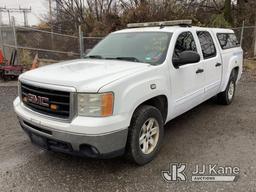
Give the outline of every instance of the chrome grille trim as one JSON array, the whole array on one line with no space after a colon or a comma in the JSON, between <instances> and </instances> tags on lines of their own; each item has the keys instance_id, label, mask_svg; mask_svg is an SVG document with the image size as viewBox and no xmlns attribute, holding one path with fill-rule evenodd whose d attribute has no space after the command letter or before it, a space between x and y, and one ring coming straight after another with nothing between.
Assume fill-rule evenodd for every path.
<instances>
[{"instance_id":1,"label":"chrome grille trim","mask_svg":"<svg viewBox=\"0 0 256 192\"><path fill-rule=\"evenodd\" d=\"M19 81L18 86L18 90L20 99L23 107L27 109L27 110L45 118L47 118L50 120L55 120L63 122L71 122L72 120L76 115L76 89L72 87L66 87L55 85L46 84L42 84L37 82L29 82L25 81L21 80L23 81ZM66 118L60 117L53 115L46 114L35 110L32 108L26 105L22 100L22 95L21 86L22 84L26 84L27 85L50 90L64 92L69 92L69 116Z\"/></svg>"}]
</instances>

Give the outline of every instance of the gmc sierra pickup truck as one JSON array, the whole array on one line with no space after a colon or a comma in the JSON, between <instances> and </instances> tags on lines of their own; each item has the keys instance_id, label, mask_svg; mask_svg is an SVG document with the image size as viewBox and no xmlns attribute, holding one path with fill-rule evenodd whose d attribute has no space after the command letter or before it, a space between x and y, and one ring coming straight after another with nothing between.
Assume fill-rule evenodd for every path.
<instances>
[{"instance_id":1,"label":"gmc sierra pickup truck","mask_svg":"<svg viewBox=\"0 0 256 192\"><path fill-rule=\"evenodd\" d=\"M237 83L241 76L243 59L243 51L240 46L233 31L229 29L209 28L194 27L189 20L128 24L127 29L122 30L111 33L88 53L85 58L46 66L27 72L19 76L19 95L14 102L14 108L22 128L28 135L32 143L47 150L98 158L108 158L120 155L124 155L135 163L142 165L151 161L159 151L164 135L164 125L169 121L212 97L217 96L218 102L227 105L233 101Z\"/></svg>"}]
</instances>

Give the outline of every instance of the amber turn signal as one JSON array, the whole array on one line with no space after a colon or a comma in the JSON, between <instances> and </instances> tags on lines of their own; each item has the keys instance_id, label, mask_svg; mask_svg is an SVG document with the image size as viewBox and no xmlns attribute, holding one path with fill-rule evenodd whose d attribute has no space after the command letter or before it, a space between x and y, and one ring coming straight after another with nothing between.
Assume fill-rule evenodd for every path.
<instances>
[{"instance_id":1,"label":"amber turn signal","mask_svg":"<svg viewBox=\"0 0 256 192\"><path fill-rule=\"evenodd\" d=\"M113 103L114 97L112 93L105 93L102 96L102 98L101 102L102 100L101 116L107 117L105 116L111 116L113 113Z\"/></svg>"},{"instance_id":2,"label":"amber turn signal","mask_svg":"<svg viewBox=\"0 0 256 192\"><path fill-rule=\"evenodd\" d=\"M58 107L56 104L52 104L51 103L50 108L52 111L57 111Z\"/></svg>"}]
</instances>

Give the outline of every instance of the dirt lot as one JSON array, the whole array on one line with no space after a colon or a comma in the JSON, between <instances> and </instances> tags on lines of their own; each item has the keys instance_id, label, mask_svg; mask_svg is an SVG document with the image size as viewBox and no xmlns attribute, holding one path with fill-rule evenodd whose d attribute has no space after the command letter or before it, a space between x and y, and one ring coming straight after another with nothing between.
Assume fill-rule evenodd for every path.
<instances>
[{"instance_id":1,"label":"dirt lot","mask_svg":"<svg viewBox=\"0 0 256 192\"><path fill-rule=\"evenodd\" d=\"M256 191L256 103L255 94L256 96L256 73L245 72L239 85L236 97L233 104L229 106L216 105L213 100L208 101L167 124L166 129L163 147L156 159L146 166L140 167L127 163L121 158L106 160L98 160L68 156L68 155L52 153L43 151L32 145L29 140L18 125L12 106L12 102L17 94L16 87L4 86L0 87L0 179L0 191L112 191L219 191L232 192L236 191L243 192L251 192ZM211 164L239 166L240 170L239 178L237 182L226 182L197 183L189 181L176 183L174 182L167 183L161 178L161 170L167 170L170 162L184 162L193 167L196 164Z\"/></svg>"}]
</instances>

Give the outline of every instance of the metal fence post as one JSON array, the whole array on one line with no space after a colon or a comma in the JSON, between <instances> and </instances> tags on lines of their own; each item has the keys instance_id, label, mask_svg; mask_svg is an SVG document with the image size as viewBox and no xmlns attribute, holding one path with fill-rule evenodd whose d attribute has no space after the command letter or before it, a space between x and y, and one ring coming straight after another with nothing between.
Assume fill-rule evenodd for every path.
<instances>
[{"instance_id":1,"label":"metal fence post","mask_svg":"<svg viewBox=\"0 0 256 192\"><path fill-rule=\"evenodd\" d=\"M81 25L79 25L79 40L80 54L80 58L83 58L84 54L84 46L83 37L83 33L81 27Z\"/></svg>"},{"instance_id":2,"label":"metal fence post","mask_svg":"<svg viewBox=\"0 0 256 192\"><path fill-rule=\"evenodd\" d=\"M12 17L12 27L14 39L14 45L17 52L17 61L16 59L17 63L19 63L19 57L18 48L17 37L15 23L15 19L16 18Z\"/></svg>"},{"instance_id":3,"label":"metal fence post","mask_svg":"<svg viewBox=\"0 0 256 192\"><path fill-rule=\"evenodd\" d=\"M241 32L240 43L241 48L242 47L243 41L244 29L245 21L243 20Z\"/></svg>"},{"instance_id":4,"label":"metal fence post","mask_svg":"<svg viewBox=\"0 0 256 192\"><path fill-rule=\"evenodd\" d=\"M253 48L254 46L253 58L256 59L256 22L255 20L254 33L254 45Z\"/></svg>"},{"instance_id":5,"label":"metal fence post","mask_svg":"<svg viewBox=\"0 0 256 192\"><path fill-rule=\"evenodd\" d=\"M4 55L5 55L4 47L3 43L4 44L3 40L2 31L2 27L0 22L0 47Z\"/></svg>"}]
</instances>

